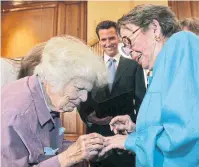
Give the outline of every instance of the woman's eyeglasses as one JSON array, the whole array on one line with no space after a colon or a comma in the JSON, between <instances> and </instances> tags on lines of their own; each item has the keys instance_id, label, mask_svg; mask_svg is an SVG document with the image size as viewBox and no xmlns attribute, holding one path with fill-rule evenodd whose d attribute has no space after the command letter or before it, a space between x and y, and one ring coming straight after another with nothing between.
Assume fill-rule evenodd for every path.
<instances>
[{"instance_id":1,"label":"woman's eyeglasses","mask_svg":"<svg viewBox=\"0 0 199 167\"><path fill-rule=\"evenodd\" d=\"M130 36L127 37L127 36L125 36L122 38L122 41L124 45L126 47L126 46L129 46L132 45L132 40L134 42L135 40L136 39L139 33L138 33L137 36L133 37L135 33L140 29L140 27L133 31ZM132 37L133 37L133 38Z\"/></svg>"},{"instance_id":2,"label":"woman's eyeglasses","mask_svg":"<svg viewBox=\"0 0 199 167\"><path fill-rule=\"evenodd\" d=\"M130 36L126 37L128 36L124 36L122 39L122 43L124 44L123 48L124 46L124 51L127 50L128 50L128 53L125 54L129 54L129 52L130 54L129 49L132 49L132 45L135 41L139 34L139 33L135 36L134 36L136 32L140 29L140 27L138 28L132 32Z\"/></svg>"}]
</instances>

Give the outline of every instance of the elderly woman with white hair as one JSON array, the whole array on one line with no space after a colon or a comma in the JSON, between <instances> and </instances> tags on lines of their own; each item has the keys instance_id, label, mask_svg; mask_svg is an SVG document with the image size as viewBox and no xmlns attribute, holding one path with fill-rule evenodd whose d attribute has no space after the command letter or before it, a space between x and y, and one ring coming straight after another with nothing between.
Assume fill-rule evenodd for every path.
<instances>
[{"instance_id":1,"label":"elderly woman with white hair","mask_svg":"<svg viewBox=\"0 0 199 167\"><path fill-rule=\"evenodd\" d=\"M12 83L4 87L2 91L2 103L1 118L2 116L1 148L2 166L7 167L21 167L34 166L47 167L51 166L56 167L64 167L72 166L84 160L89 160L95 158L103 147L104 138L98 134L92 134L80 136L78 140L67 149L63 149L62 140L63 142L63 129L60 125L60 121L57 118L61 112L68 112L73 111L75 107L78 107L80 103L86 101L88 91L90 91L94 85L99 86L106 84L106 73L104 65L98 57L94 56L91 50L84 43L77 39L69 36L64 37L55 37L48 41L45 46L43 52L41 62L35 69L34 75L23 78Z\"/></svg>"}]
</instances>

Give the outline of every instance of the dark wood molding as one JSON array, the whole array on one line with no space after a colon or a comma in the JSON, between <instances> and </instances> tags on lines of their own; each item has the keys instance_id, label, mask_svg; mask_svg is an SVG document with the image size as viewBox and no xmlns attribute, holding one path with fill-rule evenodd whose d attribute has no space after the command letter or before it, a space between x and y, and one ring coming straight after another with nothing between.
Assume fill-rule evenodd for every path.
<instances>
[{"instance_id":1,"label":"dark wood molding","mask_svg":"<svg viewBox=\"0 0 199 167\"><path fill-rule=\"evenodd\" d=\"M27 10L36 9L49 8L53 8L57 7L57 2L37 2L32 3L25 3L17 5L7 4L2 5L2 12L11 12L16 11Z\"/></svg>"},{"instance_id":2,"label":"dark wood molding","mask_svg":"<svg viewBox=\"0 0 199 167\"><path fill-rule=\"evenodd\" d=\"M2 2L1 3L1 12L8 12L12 11L27 10L34 9L47 8L51 8L55 7L59 4L66 4L64 5L71 4L76 4L81 2L77 1L4 1Z\"/></svg>"}]
</instances>

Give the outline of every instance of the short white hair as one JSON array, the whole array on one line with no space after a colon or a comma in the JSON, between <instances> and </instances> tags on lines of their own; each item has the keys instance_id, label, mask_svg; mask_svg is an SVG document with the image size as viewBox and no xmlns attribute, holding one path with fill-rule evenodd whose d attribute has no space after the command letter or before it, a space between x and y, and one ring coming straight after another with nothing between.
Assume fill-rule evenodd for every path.
<instances>
[{"instance_id":1,"label":"short white hair","mask_svg":"<svg viewBox=\"0 0 199 167\"><path fill-rule=\"evenodd\" d=\"M71 36L63 36L61 37L53 37L47 42L42 54L42 58L40 64L36 66L34 73L40 76L41 80L44 80L48 82L56 89L62 89L67 83L73 79L80 78L87 80L93 84L99 87L107 84L107 74L105 66L102 59L98 56L94 55L89 46L88 46L83 42L79 39Z\"/></svg>"}]
</instances>

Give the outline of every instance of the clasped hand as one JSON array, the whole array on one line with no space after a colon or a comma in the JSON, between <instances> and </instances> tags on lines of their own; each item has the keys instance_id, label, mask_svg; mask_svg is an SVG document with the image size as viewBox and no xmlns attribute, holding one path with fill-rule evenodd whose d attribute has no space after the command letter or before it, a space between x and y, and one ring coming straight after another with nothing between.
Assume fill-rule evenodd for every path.
<instances>
[{"instance_id":1,"label":"clasped hand","mask_svg":"<svg viewBox=\"0 0 199 167\"><path fill-rule=\"evenodd\" d=\"M110 126L111 131L112 131L116 134L124 134L126 135L130 133L135 131L136 125L131 119L129 115L124 115L122 116L117 116L112 119L109 124Z\"/></svg>"},{"instance_id":2,"label":"clasped hand","mask_svg":"<svg viewBox=\"0 0 199 167\"><path fill-rule=\"evenodd\" d=\"M112 131L116 134L115 136L105 137L104 138L103 148L99 151L97 156L98 160L101 159L103 159L107 157L112 149L118 149L125 150L124 144L128 134L134 132L135 132L136 125L131 119L129 115L126 115L122 116L117 116L112 119L109 124L110 126L111 131Z\"/></svg>"},{"instance_id":3,"label":"clasped hand","mask_svg":"<svg viewBox=\"0 0 199 167\"><path fill-rule=\"evenodd\" d=\"M61 167L69 167L81 162L85 160L87 161L96 159L97 158L100 151L104 148L104 144L105 140L104 137L99 134L95 133L91 133L93 134L84 135L80 136L75 143L74 143L66 150L57 156L61 165Z\"/></svg>"},{"instance_id":4,"label":"clasped hand","mask_svg":"<svg viewBox=\"0 0 199 167\"><path fill-rule=\"evenodd\" d=\"M63 166L68 167L81 162L82 161L86 160L87 161L98 161L103 159L107 157L107 155L109 155L111 149L115 147L115 148L119 148L117 144L118 139L125 140L123 135L116 135L117 137L116 139L114 136L110 137L104 137L99 134L95 133L91 133L93 134L84 135L80 136L76 142L71 145L68 149L59 155L59 161L65 165L60 165ZM113 145L112 146L113 143L112 142L116 143ZM122 149L123 149L123 147L119 147Z\"/></svg>"},{"instance_id":5,"label":"clasped hand","mask_svg":"<svg viewBox=\"0 0 199 167\"><path fill-rule=\"evenodd\" d=\"M105 140L104 147L100 152L98 156L98 157L102 157L106 155L110 150L114 149L118 149L125 150L124 144L128 134L134 132L135 132L136 125L132 121L129 115L126 115L122 116L117 116L112 119L109 124L110 126L111 131L112 131L117 135L109 137L105 137L104 140Z\"/></svg>"},{"instance_id":6,"label":"clasped hand","mask_svg":"<svg viewBox=\"0 0 199 167\"><path fill-rule=\"evenodd\" d=\"M80 162L84 160L90 161L100 160L106 158L112 149L120 149L125 150L124 144L126 139L129 132L133 132L135 129L135 125L131 120L131 118L127 115L123 116L118 116L112 119L110 123L110 127L112 131L116 134L115 136L105 137L101 136L100 134L94 133L80 136L77 141L73 144L64 152L63 153L64 155L59 157L61 161L68 160L68 162L69 166ZM121 134L126 134L124 135L119 135ZM94 115L95 117L95 113L93 113ZM105 123L106 121L102 122Z\"/></svg>"}]
</instances>

